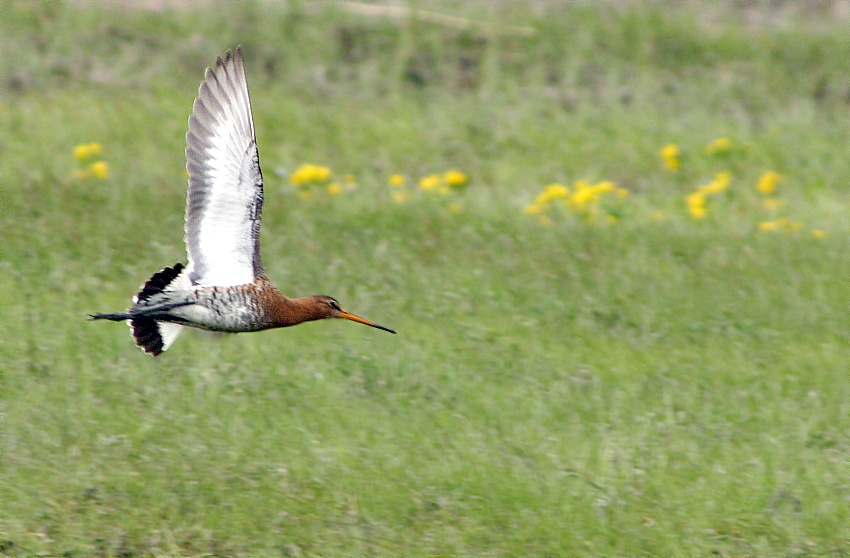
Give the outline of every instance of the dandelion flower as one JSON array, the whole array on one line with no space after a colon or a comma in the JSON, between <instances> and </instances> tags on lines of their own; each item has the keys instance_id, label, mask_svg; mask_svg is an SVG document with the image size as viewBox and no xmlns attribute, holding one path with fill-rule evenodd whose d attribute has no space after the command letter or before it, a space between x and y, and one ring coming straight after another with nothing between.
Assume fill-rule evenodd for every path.
<instances>
[{"instance_id":1,"label":"dandelion flower","mask_svg":"<svg viewBox=\"0 0 850 558\"><path fill-rule=\"evenodd\" d=\"M330 183L326 188L327 194L333 197L339 195L342 191L342 186L338 183Z\"/></svg>"},{"instance_id":2,"label":"dandelion flower","mask_svg":"<svg viewBox=\"0 0 850 558\"><path fill-rule=\"evenodd\" d=\"M823 238L826 236L826 231L825 231L821 229L814 229L812 230L811 231L811 236L818 239Z\"/></svg>"},{"instance_id":3,"label":"dandelion flower","mask_svg":"<svg viewBox=\"0 0 850 558\"><path fill-rule=\"evenodd\" d=\"M759 223L758 223L757 227L759 231L766 232L775 230L779 227L779 223L775 221L764 221Z\"/></svg>"},{"instance_id":4,"label":"dandelion flower","mask_svg":"<svg viewBox=\"0 0 850 558\"><path fill-rule=\"evenodd\" d=\"M677 170L680 166L679 155L680 151L678 146L674 144L667 144L660 150L659 154L663 161L665 168L672 170Z\"/></svg>"},{"instance_id":5,"label":"dandelion flower","mask_svg":"<svg viewBox=\"0 0 850 558\"><path fill-rule=\"evenodd\" d=\"M109 171L107 162L102 161L98 161L88 166L92 176L98 179L104 179L108 178Z\"/></svg>"},{"instance_id":6,"label":"dandelion flower","mask_svg":"<svg viewBox=\"0 0 850 558\"><path fill-rule=\"evenodd\" d=\"M79 144L74 148L73 153L74 158L78 160L83 160L87 158L89 154L89 148L88 144Z\"/></svg>"},{"instance_id":7,"label":"dandelion flower","mask_svg":"<svg viewBox=\"0 0 850 558\"><path fill-rule=\"evenodd\" d=\"M458 170L453 170L448 171L444 174L443 179L447 185L453 188L458 188L467 185L468 181L468 176L464 173Z\"/></svg>"},{"instance_id":8,"label":"dandelion flower","mask_svg":"<svg viewBox=\"0 0 850 558\"><path fill-rule=\"evenodd\" d=\"M687 211L690 211L691 215L694 219L701 219L707 215L708 215L708 210L705 209L705 207L689 207Z\"/></svg>"},{"instance_id":9,"label":"dandelion flower","mask_svg":"<svg viewBox=\"0 0 850 558\"><path fill-rule=\"evenodd\" d=\"M710 155L721 155L725 154L729 152L731 147L731 141L727 138L719 138L714 140L705 147L705 151Z\"/></svg>"},{"instance_id":10,"label":"dandelion flower","mask_svg":"<svg viewBox=\"0 0 850 558\"><path fill-rule=\"evenodd\" d=\"M332 175L330 168L318 165L310 164L303 164L290 175L290 181L293 185L300 186L311 184L320 184L328 181Z\"/></svg>"},{"instance_id":11,"label":"dandelion flower","mask_svg":"<svg viewBox=\"0 0 850 558\"><path fill-rule=\"evenodd\" d=\"M756 185L756 189L763 195L771 195L775 193L778 182L782 179L781 175L773 171L767 171L759 178Z\"/></svg>"},{"instance_id":12,"label":"dandelion flower","mask_svg":"<svg viewBox=\"0 0 850 558\"><path fill-rule=\"evenodd\" d=\"M406 181L405 175L397 174L393 174L388 178L388 183L391 187L398 188L404 185Z\"/></svg>"},{"instance_id":13,"label":"dandelion flower","mask_svg":"<svg viewBox=\"0 0 850 558\"><path fill-rule=\"evenodd\" d=\"M76 145L73 151L74 158L80 161L87 159L91 156L101 153L102 148L101 144L95 142L93 143Z\"/></svg>"},{"instance_id":14,"label":"dandelion flower","mask_svg":"<svg viewBox=\"0 0 850 558\"><path fill-rule=\"evenodd\" d=\"M731 177L731 173L727 172L721 172L716 174L713 180L709 183L698 187L698 191L705 194L712 194L719 193L727 189L728 189Z\"/></svg>"},{"instance_id":15,"label":"dandelion flower","mask_svg":"<svg viewBox=\"0 0 850 558\"><path fill-rule=\"evenodd\" d=\"M569 188L559 183L554 183L547 185L544 189L544 193L547 199L550 200L566 198L569 196L570 192Z\"/></svg>"},{"instance_id":16,"label":"dandelion flower","mask_svg":"<svg viewBox=\"0 0 850 558\"><path fill-rule=\"evenodd\" d=\"M423 177L419 180L419 185L421 189L429 191L437 189L442 183L442 179L439 175L431 174Z\"/></svg>"},{"instance_id":17,"label":"dandelion flower","mask_svg":"<svg viewBox=\"0 0 850 558\"><path fill-rule=\"evenodd\" d=\"M534 203L540 205L546 205L552 200L568 198L570 192L569 188L559 183L553 183L546 186L541 193L536 196Z\"/></svg>"},{"instance_id":18,"label":"dandelion flower","mask_svg":"<svg viewBox=\"0 0 850 558\"><path fill-rule=\"evenodd\" d=\"M705 206L706 202L706 198L704 193L698 191L691 194L686 197L686 205L691 216L695 219L702 219L708 214Z\"/></svg>"}]
</instances>

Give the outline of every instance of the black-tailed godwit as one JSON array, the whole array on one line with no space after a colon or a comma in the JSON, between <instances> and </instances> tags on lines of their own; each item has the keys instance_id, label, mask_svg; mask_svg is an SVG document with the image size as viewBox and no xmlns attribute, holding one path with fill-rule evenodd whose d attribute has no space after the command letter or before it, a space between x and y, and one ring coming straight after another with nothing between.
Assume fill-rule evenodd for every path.
<instances>
[{"instance_id":1,"label":"black-tailed godwit","mask_svg":"<svg viewBox=\"0 0 850 558\"><path fill-rule=\"evenodd\" d=\"M186 155L189 180L185 226L188 265L177 264L155 273L133 299L133 304L126 312L93 314L90 318L129 322L136 344L146 353L156 356L170 348L183 328L190 327L220 332L248 332L289 326L326 318L344 318L390 332L396 332L341 309L336 299L323 295L292 299L281 293L265 275L260 255L259 238L263 200L263 181L241 48L217 58L215 67L207 69L189 120Z\"/></svg>"}]
</instances>

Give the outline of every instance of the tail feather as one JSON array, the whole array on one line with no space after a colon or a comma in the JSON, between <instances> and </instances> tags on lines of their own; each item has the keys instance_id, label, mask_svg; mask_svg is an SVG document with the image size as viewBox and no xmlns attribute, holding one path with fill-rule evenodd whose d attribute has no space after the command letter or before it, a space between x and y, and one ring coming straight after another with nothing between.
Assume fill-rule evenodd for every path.
<instances>
[{"instance_id":1,"label":"tail feather","mask_svg":"<svg viewBox=\"0 0 850 558\"><path fill-rule=\"evenodd\" d=\"M175 341L183 327L177 324L158 321L152 318L135 318L129 320L132 335L137 345L146 353L155 357L168 349ZM167 267L153 275L142 287L140 291L133 299L134 303L142 302L161 292L169 290L175 290L178 286L183 287L184 280L189 287L191 283L180 275L184 268L180 262L171 267Z\"/></svg>"}]
</instances>

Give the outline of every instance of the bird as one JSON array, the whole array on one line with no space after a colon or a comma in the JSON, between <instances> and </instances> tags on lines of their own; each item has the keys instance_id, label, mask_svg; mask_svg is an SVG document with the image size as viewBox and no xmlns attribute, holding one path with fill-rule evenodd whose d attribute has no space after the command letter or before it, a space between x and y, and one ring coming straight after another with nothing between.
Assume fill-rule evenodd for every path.
<instances>
[{"instance_id":1,"label":"bird","mask_svg":"<svg viewBox=\"0 0 850 558\"><path fill-rule=\"evenodd\" d=\"M290 299L276 288L266 275L261 258L259 241L264 191L247 80L241 46L217 57L215 66L207 68L189 119L185 150L188 187L184 232L188 264L177 263L154 274L143 285L126 312L89 314L91 320L127 321L136 344L143 352L155 357L169 349L185 327L228 333L250 332L292 326L310 321L331 318L347 319L395 334L394 330L377 324L343 309L335 298L324 294Z\"/></svg>"}]
</instances>

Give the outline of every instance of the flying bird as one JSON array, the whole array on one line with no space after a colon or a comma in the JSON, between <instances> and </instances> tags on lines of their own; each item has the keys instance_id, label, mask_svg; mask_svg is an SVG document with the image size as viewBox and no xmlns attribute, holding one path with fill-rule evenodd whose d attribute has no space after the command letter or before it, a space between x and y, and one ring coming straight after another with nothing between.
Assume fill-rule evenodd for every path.
<instances>
[{"instance_id":1,"label":"flying bird","mask_svg":"<svg viewBox=\"0 0 850 558\"><path fill-rule=\"evenodd\" d=\"M178 263L154 274L143 286L126 312L91 314L93 320L128 321L134 341L145 353L156 356L170 348L185 326L220 332L249 332L296 325L304 322L329 318L347 319L392 333L396 332L344 310L335 298L323 294L291 299L278 290L266 276L261 259L259 240L263 199L263 182L241 47L217 57L216 65L207 69L189 120L186 155L189 179L185 224L185 237L188 265Z\"/></svg>"}]
</instances>

